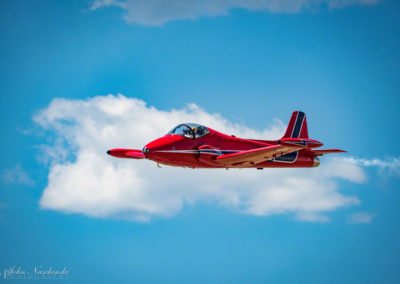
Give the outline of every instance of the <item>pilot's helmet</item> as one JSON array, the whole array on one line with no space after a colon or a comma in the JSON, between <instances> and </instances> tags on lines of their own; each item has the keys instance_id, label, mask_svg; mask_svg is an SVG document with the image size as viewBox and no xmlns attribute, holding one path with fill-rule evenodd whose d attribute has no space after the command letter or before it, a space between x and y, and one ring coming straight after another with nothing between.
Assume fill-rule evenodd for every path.
<instances>
[{"instance_id":1,"label":"pilot's helmet","mask_svg":"<svg viewBox=\"0 0 400 284\"><path fill-rule=\"evenodd\" d=\"M193 132L196 133L197 132L197 128L196 127L192 127Z\"/></svg>"}]
</instances>

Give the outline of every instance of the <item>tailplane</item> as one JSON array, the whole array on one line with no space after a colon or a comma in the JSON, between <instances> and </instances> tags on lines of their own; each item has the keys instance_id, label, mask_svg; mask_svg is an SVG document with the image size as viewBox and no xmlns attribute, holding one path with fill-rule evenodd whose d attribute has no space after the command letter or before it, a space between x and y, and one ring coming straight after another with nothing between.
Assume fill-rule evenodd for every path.
<instances>
[{"instance_id":1,"label":"tailplane","mask_svg":"<svg viewBox=\"0 0 400 284\"><path fill-rule=\"evenodd\" d=\"M283 137L281 138L303 138L308 139L308 131L307 127L306 116L304 112L300 111L294 111L292 114L291 118L286 131Z\"/></svg>"}]
</instances>

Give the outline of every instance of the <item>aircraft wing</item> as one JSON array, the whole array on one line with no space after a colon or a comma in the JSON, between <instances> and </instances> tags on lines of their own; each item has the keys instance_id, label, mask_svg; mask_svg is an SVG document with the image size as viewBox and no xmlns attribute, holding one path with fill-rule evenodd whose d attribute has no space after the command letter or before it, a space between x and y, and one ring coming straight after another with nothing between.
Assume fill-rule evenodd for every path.
<instances>
[{"instance_id":1,"label":"aircraft wing","mask_svg":"<svg viewBox=\"0 0 400 284\"><path fill-rule=\"evenodd\" d=\"M216 157L215 162L219 164L224 166L235 167L242 167L254 165L274 158L305 148L302 146L289 146L278 144L280 145L276 145L243 151L235 153L222 155Z\"/></svg>"}]
</instances>

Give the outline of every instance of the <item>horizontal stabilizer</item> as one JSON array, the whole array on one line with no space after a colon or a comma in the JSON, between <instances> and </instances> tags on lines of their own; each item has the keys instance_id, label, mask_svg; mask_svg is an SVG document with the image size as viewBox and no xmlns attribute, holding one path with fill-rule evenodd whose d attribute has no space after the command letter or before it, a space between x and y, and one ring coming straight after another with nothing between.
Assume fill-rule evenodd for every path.
<instances>
[{"instance_id":1,"label":"horizontal stabilizer","mask_svg":"<svg viewBox=\"0 0 400 284\"><path fill-rule=\"evenodd\" d=\"M348 152L343 150L337 149L322 149L320 150L311 150L311 151L314 155L318 156L326 154L337 153L341 153Z\"/></svg>"}]
</instances>

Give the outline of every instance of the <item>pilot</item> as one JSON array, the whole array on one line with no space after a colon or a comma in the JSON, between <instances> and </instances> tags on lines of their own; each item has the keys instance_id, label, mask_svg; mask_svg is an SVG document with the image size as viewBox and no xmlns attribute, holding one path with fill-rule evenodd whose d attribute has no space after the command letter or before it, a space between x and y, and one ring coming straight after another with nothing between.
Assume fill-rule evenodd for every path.
<instances>
[{"instance_id":1,"label":"pilot","mask_svg":"<svg viewBox=\"0 0 400 284\"><path fill-rule=\"evenodd\" d=\"M197 128L196 127L192 127L192 130L194 134L195 138L198 137Z\"/></svg>"}]
</instances>

